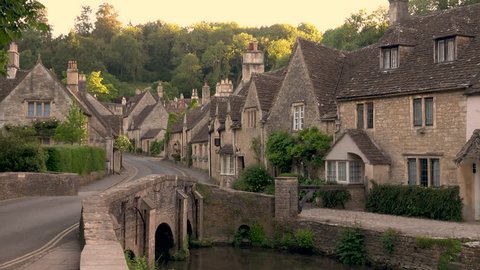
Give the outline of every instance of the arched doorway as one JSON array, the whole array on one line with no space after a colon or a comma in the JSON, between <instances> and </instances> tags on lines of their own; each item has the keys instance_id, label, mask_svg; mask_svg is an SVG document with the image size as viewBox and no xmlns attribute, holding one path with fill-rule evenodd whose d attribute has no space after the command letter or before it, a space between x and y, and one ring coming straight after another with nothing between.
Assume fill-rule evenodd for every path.
<instances>
[{"instance_id":1,"label":"arched doorway","mask_svg":"<svg viewBox=\"0 0 480 270\"><path fill-rule=\"evenodd\" d=\"M156 264L166 261L169 259L169 251L174 245L174 240L172 231L169 225L165 223L163 223L158 226L156 231L155 234L155 260Z\"/></svg>"}]
</instances>

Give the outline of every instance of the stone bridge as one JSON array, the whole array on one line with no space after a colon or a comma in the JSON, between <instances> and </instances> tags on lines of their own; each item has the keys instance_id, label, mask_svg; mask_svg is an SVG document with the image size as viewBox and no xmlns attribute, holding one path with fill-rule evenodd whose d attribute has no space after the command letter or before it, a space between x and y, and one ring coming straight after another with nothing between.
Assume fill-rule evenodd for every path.
<instances>
[{"instance_id":1,"label":"stone bridge","mask_svg":"<svg viewBox=\"0 0 480 270\"><path fill-rule=\"evenodd\" d=\"M147 256L150 265L166 252L173 254L180 254L188 248L188 238L202 240L203 223L203 197L196 189L196 180L174 176L160 175L151 175L141 179L121 185L89 198L83 202L81 226L81 232L84 248L82 252L81 269L127 269L123 255L123 250L127 250L131 256Z\"/></svg>"}]
</instances>

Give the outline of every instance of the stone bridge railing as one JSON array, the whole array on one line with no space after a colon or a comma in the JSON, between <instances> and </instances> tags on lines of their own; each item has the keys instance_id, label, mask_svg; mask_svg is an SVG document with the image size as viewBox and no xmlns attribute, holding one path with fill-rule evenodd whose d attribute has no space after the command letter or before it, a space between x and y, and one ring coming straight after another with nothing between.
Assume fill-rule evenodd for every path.
<instances>
[{"instance_id":1,"label":"stone bridge railing","mask_svg":"<svg viewBox=\"0 0 480 270\"><path fill-rule=\"evenodd\" d=\"M92 196L83 201L82 217L80 224L80 233L84 246L81 256L80 269L128 269L126 263L123 251L127 249L135 251L137 255L147 256L152 264L155 257L155 230L160 222L166 223L172 226L174 234L183 234L175 239L184 239L187 217L193 215L187 211L191 203L189 199L202 201L201 195L195 192L194 188L196 181L192 179L163 175L151 175L135 181L122 184L97 195ZM181 247L183 242L176 240L176 246ZM195 223L201 225L201 219ZM202 209L202 204L200 203L198 209ZM188 194L198 194L192 197Z\"/></svg>"}]
</instances>

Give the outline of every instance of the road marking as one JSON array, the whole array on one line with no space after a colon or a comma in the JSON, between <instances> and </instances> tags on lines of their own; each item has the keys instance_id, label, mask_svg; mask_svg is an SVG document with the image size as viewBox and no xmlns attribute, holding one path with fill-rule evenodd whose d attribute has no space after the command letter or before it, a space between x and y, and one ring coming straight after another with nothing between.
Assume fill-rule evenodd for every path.
<instances>
[{"instance_id":1,"label":"road marking","mask_svg":"<svg viewBox=\"0 0 480 270\"><path fill-rule=\"evenodd\" d=\"M0 269L5 269L14 265L24 262L42 254L47 252L54 247L66 236L73 231L77 229L79 225L80 224L76 223L71 226L67 228L63 231L61 232L51 240L43 246L38 249L26 254L22 256L1 264L0 265Z\"/></svg>"}]
</instances>

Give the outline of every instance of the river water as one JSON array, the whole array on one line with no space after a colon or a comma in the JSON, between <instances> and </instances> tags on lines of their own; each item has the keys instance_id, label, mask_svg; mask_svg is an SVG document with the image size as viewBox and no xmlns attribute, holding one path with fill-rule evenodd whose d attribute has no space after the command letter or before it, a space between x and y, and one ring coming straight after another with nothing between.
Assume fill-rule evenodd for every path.
<instances>
[{"instance_id":1,"label":"river water","mask_svg":"<svg viewBox=\"0 0 480 270\"><path fill-rule=\"evenodd\" d=\"M162 269L175 270L239 270L247 269L250 270L293 270L299 269L304 270L310 269L324 270L347 270L372 269L365 267L356 267L346 266L326 257L318 256L313 256L293 254L266 249L258 249L254 248L248 249L244 249L229 247L211 247L213 248L190 249L190 256L187 261L179 262L171 262L167 265L160 268Z\"/></svg>"}]
</instances>

